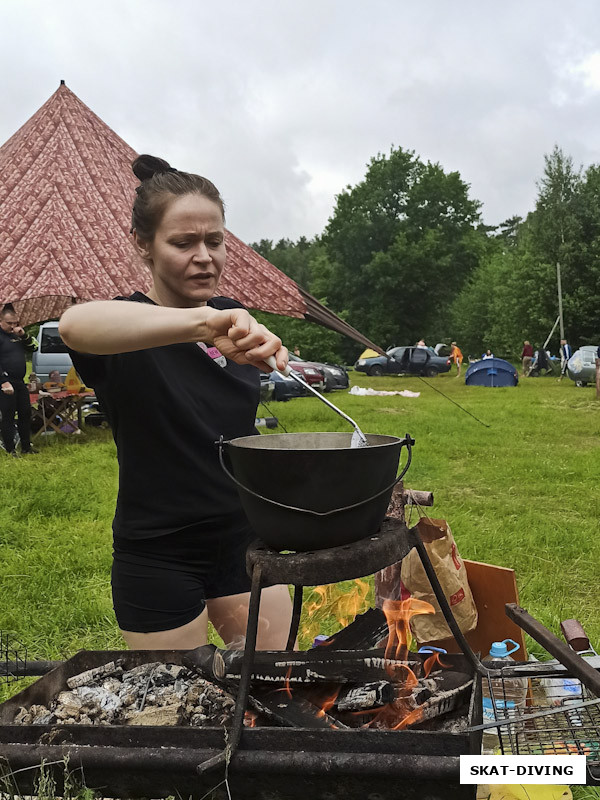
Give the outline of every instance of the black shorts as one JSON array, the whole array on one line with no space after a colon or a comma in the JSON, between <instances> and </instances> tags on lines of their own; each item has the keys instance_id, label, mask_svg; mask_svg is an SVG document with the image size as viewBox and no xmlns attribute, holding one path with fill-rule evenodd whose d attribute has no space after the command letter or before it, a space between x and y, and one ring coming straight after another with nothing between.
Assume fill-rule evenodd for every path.
<instances>
[{"instance_id":1,"label":"black shorts","mask_svg":"<svg viewBox=\"0 0 600 800\"><path fill-rule=\"evenodd\" d=\"M120 629L131 632L154 632L170 630L192 622L204 609L208 599L250 592L251 581L246 572L245 558L247 546L256 536L249 526L213 533L201 532L195 526L156 538L134 540L114 536L112 579L113 606Z\"/></svg>"}]
</instances>

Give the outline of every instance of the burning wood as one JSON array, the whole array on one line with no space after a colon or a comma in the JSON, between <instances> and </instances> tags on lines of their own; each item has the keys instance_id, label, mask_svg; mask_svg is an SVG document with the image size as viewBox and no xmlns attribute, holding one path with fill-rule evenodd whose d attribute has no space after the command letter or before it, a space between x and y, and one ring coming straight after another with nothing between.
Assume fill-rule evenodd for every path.
<instances>
[{"instance_id":1,"label":"burning wood","mask_svg":"<svg viewBox=\"0 0 600 800\"><path fill-rule=\"evenodd\" d=\"M366 682L386 680L393 676L395 680L403 680L410 668L408 662L386 658L384 649L357 651L332 650L322 646L311 650L294 652L276 651L260 651L255 654L252 678L253 682L264 683L310 684L315 683L362 684ZM212 645L205 645L187 654L184 660L188 666L199 671L207 678L231 683L239 681L244 657L243 651L218 649ZM421 662L416 658L412 667L420 667Z\"/></svg>"}]
</instances>

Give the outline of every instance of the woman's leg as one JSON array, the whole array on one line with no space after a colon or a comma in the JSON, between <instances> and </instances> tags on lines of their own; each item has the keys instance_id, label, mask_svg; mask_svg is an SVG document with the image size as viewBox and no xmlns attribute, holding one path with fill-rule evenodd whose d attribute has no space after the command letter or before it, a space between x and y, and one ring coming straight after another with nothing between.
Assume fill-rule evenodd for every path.
<instances>
[{"instance_id":1,"label":"woman's leg","mask_svg":"<svg viewBox=\"0 0 600 800\"><path fill-rule=\"evenodd\" d=\"M288 587L283 585L277 585L262 589L261 597L257 642L257 650L283 650L286 646L292 615L292 603ZM250 593L207 599L208 617L227 646L239 649L244 647Z\"/></svg>"},{"instance_id":2,"label":"woman's leg","mask_svg":"<svg viewBox=\"0 0 600 800\"><path fill-rule=\"evenodd\" d=\"M148 633L132 632L121 630L122 635L131 650L190 650L207 643L207 628L208 616L206 608L197 618L182 626L170 630Z\"/></svg>"}]
</instances>

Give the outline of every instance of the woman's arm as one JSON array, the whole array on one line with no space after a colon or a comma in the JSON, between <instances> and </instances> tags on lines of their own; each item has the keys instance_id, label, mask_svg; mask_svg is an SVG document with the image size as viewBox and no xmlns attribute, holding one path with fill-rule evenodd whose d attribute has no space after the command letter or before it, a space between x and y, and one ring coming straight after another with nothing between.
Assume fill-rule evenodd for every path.
<instances>
[{"instance_id":1,"label":"woman's arm","mask_svg":"<svg viewBox=\"0 0 600 800\"><path fill-rule=\"evenodd\" d=\"M59 325L60 336L70 348L79 352L104 355L133 351L179 343L203 341L217 346L225 356L241 364L251 363L263 368L263 359L270 355L276 355L278 367L284 370L287 363L287 350L281 346L281 340L251 317L245 309L237 308L219 310L206 306L194 308L172 308L141 303L111 300L93 302L72 306L62 315Z\"/></svg>"}]
</instances>

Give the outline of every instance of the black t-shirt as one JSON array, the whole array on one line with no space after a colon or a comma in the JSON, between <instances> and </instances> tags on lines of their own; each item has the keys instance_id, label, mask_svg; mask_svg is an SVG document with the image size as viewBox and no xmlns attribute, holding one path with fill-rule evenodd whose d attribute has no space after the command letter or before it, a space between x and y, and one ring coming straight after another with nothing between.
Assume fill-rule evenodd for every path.
<instances>
[{"instance_id":1,"label":"black t-shirt","mask_svg":"<svg viewBox=\"0 0 600 800\"><path fill-rule=\"evenodd\" d=\"M93 388L109 419L117 447L119 466L119 489L113 529L117 536L139 539L163 535L199 523L212 531L243 527L245 519L236 489L219 464L216 443L222 435L225 440L256 434L255 420L260 391L259 369L250 365L239 365L220 356L203 343L183 343L113 355L91 355L71 351L73 362L85 383ZM219 309L244 307L237 301L217 296L208 301L209 306ZM154 304L148 297L136 291L131 297L118 299Z\"/></svg>"},{"instance_id":2,"label":"black t-shirt","mask_svg":"<svg viewBox=\"0 0 600 800\"><path fill-rule=\"evenodd\" d=\"M24 378L26 370L26 349L31 343L30 337L20 337L14 333L9 333L0 328L0 383L10 380L15 380L19 381Z\"/></svg>"}]
</instances>

